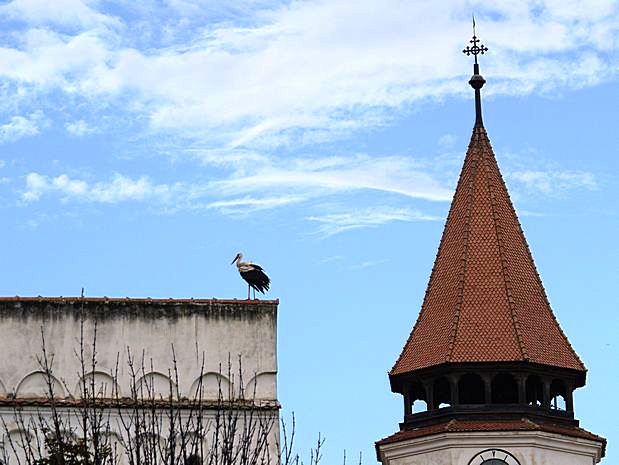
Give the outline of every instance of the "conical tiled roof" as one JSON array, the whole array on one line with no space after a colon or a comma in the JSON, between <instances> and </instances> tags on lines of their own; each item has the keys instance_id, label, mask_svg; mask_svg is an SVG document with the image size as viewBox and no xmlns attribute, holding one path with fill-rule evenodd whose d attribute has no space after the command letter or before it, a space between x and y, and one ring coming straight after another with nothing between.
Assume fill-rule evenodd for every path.
<instances>
[{"instance_id":1,"label":"conical tiled roof","mask_svg":"<svg viewBox=\"0 0 619 465\"><path fill-rule=\"evenodd\" d=\"M419 317L407 342L390 375L396 375L445 363L524 361L582 371L586 370L561 329L552 312L484 128L480 123L474 129Z\"/></svg>"}]
</instances>

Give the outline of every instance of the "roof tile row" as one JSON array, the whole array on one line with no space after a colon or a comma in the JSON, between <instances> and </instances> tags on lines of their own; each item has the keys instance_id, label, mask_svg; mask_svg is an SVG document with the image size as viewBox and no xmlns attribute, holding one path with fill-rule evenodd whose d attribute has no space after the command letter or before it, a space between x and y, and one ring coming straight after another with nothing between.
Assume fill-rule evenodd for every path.
<instances>
[{"instance_id":1,"label":"roof tile row","mask_svg":"<svg viewBox=\"0 0 619 465\"><path fill-rule=\"evenodd\" d=\"M376 442L377 446L384 445L415 438L431 436L437 434L446 433L469 432L491 432L514 431L538 431L565 435L567 436L601 442L605 445L606 439L596 435L576 426L568 426L545 422L539 422L523 418L518 420L458 420L454 419L437 424L408 430L403 430Z\"/></svg>"}]
</instances>

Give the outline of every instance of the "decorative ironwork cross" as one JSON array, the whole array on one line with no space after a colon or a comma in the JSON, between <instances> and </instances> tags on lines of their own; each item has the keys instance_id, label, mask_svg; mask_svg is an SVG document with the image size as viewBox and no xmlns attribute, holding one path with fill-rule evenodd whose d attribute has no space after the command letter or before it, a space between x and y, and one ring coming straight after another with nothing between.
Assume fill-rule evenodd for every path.
<instances>
[{"instance_id":1,"label":"decorative ironwork cross","mask_svg":"<svg viewBox=\"0 0 619 465\"><path fill-rule=\"evenodd\" d=\"M467 46L463 51L467 56L474 55L476 65L478 63L477 59L477 55L481 54L482 55L489 50L486 46L482 44L478 45L480 41L476 36L475 29L475 22L473 18L473 36L470 42L473 46Z\"/></svg>"}]
</instances>

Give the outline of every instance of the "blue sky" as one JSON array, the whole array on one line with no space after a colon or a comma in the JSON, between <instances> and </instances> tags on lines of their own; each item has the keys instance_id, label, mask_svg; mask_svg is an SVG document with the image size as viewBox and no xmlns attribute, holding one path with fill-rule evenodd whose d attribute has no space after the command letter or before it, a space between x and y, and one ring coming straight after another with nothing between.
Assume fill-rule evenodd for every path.
<instances>
[{"instance_id":1,"label":"blue sky","mask_svg":"<svg viewBox=\"0 0 619 465\"><path fill-rule=\"evenodd\" d=\"M88 295L244 298L245 286L229 263L237 251L263 265L274 281L269 298L279 298L279 390L285 413L296 411L303 452L320 430L327 438L324 463L339 463L344 448L350 457L362 450L366 463L374 463L373 442L395 431L402 414L400 397L390 393L387 376L416 318L474 120L470 75L472 61L460 53L470 37L470 15L475 11L479 35L491 50L483 59L485 124L556 315L589 370L587 387L576 392L576 412L585 428L609 438L607 464L619 462L616 394L618 344L619 220L618 215L619 3L610 0L428 1L367 0L291 1L87 0L0 0L0 209L2 213L0 295L77 295L84 286Z\"/></svg>"}]
</instances>

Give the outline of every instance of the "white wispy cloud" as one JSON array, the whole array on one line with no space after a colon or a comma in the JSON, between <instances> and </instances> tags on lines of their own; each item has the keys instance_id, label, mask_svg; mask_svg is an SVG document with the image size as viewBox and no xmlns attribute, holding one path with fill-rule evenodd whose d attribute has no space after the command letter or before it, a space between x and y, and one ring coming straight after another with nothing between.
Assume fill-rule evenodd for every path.
<instances>
[{"instance_id":1,"label":"white wispy cloud","mask_svg":"<svg viewBox=\"0 0 619 465\"><path fill-rule=\"evenodd\" d=\"M387 206L388 207L376 207L341 213L336 213L317 216L311 216L306 219L320 224L313 234L325 237L356 229L371 227L376 227L388 223L396 221L403 221L407 222L418 221L436 221L443 220L443 218L426 214L422 212L405 208L395 208Z\"/></svg>"},{"instance_id":2,"label":"white wispy cloud","mask_svg":"<svg viewBox=\"0 0 619 465\"><path fill-rule=\"evenodd\" d=\"M110 15L99 12L89 5L97 3L94 1L72 0L55 0L51 2L43 0L14 0L0 6L0 15L5 16L11 19L25 21L33 25L49 25L68 26L91 27L102 25L117 24L118 22Z\"/></svg>"},{"instance_id":3,"label":"white wispy cloud","mask_svg":"<svg viewBox=\"0 0 619 465\"><path fill-rule=\"evenodd\" d=\"M155 183L145 176L134 179L118 174L110 181L91 182L64 174L50 176L35 172L28 174L22 200L29 202L39 200L42 196L56 194L67 200L74 200L111 203L148 200L160 204L174 204L181 208L199 208L214 209L226 214L236 214L276 208L320 198L352 192L365 192L394 195L408 198L432 201L449 201L453 192L423 170L422 165L411 157L371 157L358 155L354 156L331 156L307 158L288 158L283 160L266 157L254 157L254 163L242 163L237 165L235 161L222 165L232 171L215 179L191 182ZM219 165L220 160L204 162Z\"/></svg>"},{"instance_id":4,"label":"white wispy cloud","mask_svg":"<svg viewBox=\"0 0 619 465\"><path fill-rule=\"evenodd\" d=\"M148 117L152 129L198 136L219 147L247 147L266 142L270 145L286 144L289 140L314 142L344 133L383 124L392 111L424 99L465 93L462 83L469 71L461 57L462 40L470 35L469 13L476 10L482 37L491 38L492 53L485 59L484 70L494 78L488 93L518 94L594 84L618 74L619 3L609 0L525 0L518 2L484 2L476 0L455 0L448 2L349 0L282 2L249 2L242 4L252 20L216 22L188 31L184 28L189 3L182 1L171 11L179 16L165 24L183 41L159 48L150 43L137 46L133 29L124 23L117 27L100 27L124 21L103 10L104 2L61 0L64 7L35 0L16 0L0 7L0 13L27 22L31 28L23 33L18 44L0 49L0 76L19 84L27 84L41 93L59 89L75 97L112 101L120 96L130 100L126 110ZM71 34L53 28L68 24L80 28ZM204 7L192 5L193 16Z\"/></svg>"},{"instance_id":5,"label":"white wispy cloud","mask_svg":"<svg viewBox=\"0 0 619 465\"><path fill-rule=\"evenodd\" d=\"M447 150L448 149L452 149L457 141L457 137L455 135L451 134L443 134L438 140L438 146L443 149Z\"/></svg>"},{"instance_id":6,"label":"white wispy cloud","mask_svg":"<svg viewBox=\"0 0 619 465\"><path fill-rule=\"evenodd\" d=\"M249 214L254 212L310 202L326 204L349 194L367 194L364 203L376 202L380 198L396 204L403 200L412 201L449 202L453 195L453 187L448 187L433 167L412 157L398 156L369 157L365 155L275 158L249 153L227 161L210 153L198 155L205 162L227 170L213 179L166 183L156 183L146 176L132 178L117 173L109 181L80 179L64 174L51 176L33 172L27 175L21 199L30 203L48 195L55 195L66 201L71 200L104 203L118 203L128 201L140 201L167 209L216 210L225 215ZM522 190L550 195L562 194L575 189L593 190L597 188L596 176L590 172L541 168L525 170L507 167L505 178L514 184L515 191ZM315 214L309 217L310 221L320 223L318 234L329 235L361 227L369 227L399 220L404 221L437 220L416 210L385 207L381 209L358 209L353 212L325 211L325 215ZM513 164L521 164L520 160L508 160Z\"/></svg>"},{"instance_id":7,"label":"white wispy cloud","mask_svg":"<svg viewBox=\"0 0 619 465\"><path fill-rule=\"evenodd\" d=\"M87 135L92 134L97 132L97 128L89 124L83 120L78 120L66 123L65 128L69 133L75 136L80 137Z\"/></svg>"},{"instance_id":8,"label":"white wispy cloud","mask_svg":"<svg viewBox=\"0 0 619 465\"><path fill-rule=\"evenodd\" d=\"M12 116L9 121L0 125L0 143L15 141L24 137L33 136L39 134L39 125L43 116L41 112L35 112L25 117L23 116Z\"/></svg>"},{"instance_id":9,"label":"white wispy cloud","mask_svg":"<svg viewBox=\"0 0 619 465\"><path fill-rule=\"evenodd\" d=\"M146 176L134 179L118 174L110 181L90 183L84 180L72 178L65 174L54 177L39 174L31 171L26 177L26 185L22 195L22 201L31 202L39 200L45 194L56 194L67 200L72 200L103 203L116 203L128 201L141 201L149 199L155 199L160 202L166 202L170 197L172 193L179 186L163 184L153 184Z\"/></svg>"},{"instance_id":10,"label":"white wispy cloud","mask_svg":"<svg viewBox=\"0 0 619 465\"><path fill-rule=\"evenodd\" d=\"M357 264L350 265L349 268L351 270L360 270L387 263L390 261L387 259L380 259L378 260L369 260L361 262Z\"/></svg>"},{"instance_id":11,"label":"white wispy cloud","mask_svg":"<svg viewBox=\"0 0 619 465\"><path fill-rule=\"evenodd\" d=\"M215 209L225 214L246 214L257 211L271 209L305 201L307 199L303 196L287 195L282 196L257 198L247 196L240 198L210 202L205 207L209 209Z\"/></svg>"},{"instance_id":12,"label":"white wispy cloud","mask_svg":"<svg viewBox=\"0 0 619 465\"><path fill-rule=\"evenodd\" d=\"M422 168L415 160L409 157L379 157L354 156L346 157L297 158L274 161L270 163L257 166L248 173L238 173L226 179L215 181L213 187L225 194L234 195L260 192L301 193L308 198L333 193L360 190L370 190L396 194L433 201L446 201L451 199L452 191L442 185Z\"/></svg>"},{"instance_id":13,"label":"white wispy cloud","mask_svg":"<svg viewBox=\"0 0 619 465\"><path fill-rule=\"evenodd\" d=\"M511 172L507 175L508 179L516 181L522 184L528 190L535 192L552 195L561 194L569 190L576 189L595 190L598 186L594 173L583 171L547 170L523 170Z\"/></svg>"},{"instance_id":14,"label":"white wispy cloud","mask_svg":"<svg viewBox=\"0 0 619 465\"><path fill-rule=\"evenodd\" d=\"M319 260L319 263L324 264L342 260L345 258L343 255L335 255L331 256L325 257Z\"/></svg>"},{"instance_id":15,"label":"white wispy cloud","mask_svg":"<svg viewBox=\"0 0 619 465\"><path fill-rule=\"evenodd\" d=\"M517 209L517 212L518 216L523 217L528 217L541 218L547 216L545 213L538 212L524 209Z\"/></svg>"}]
</instances>

